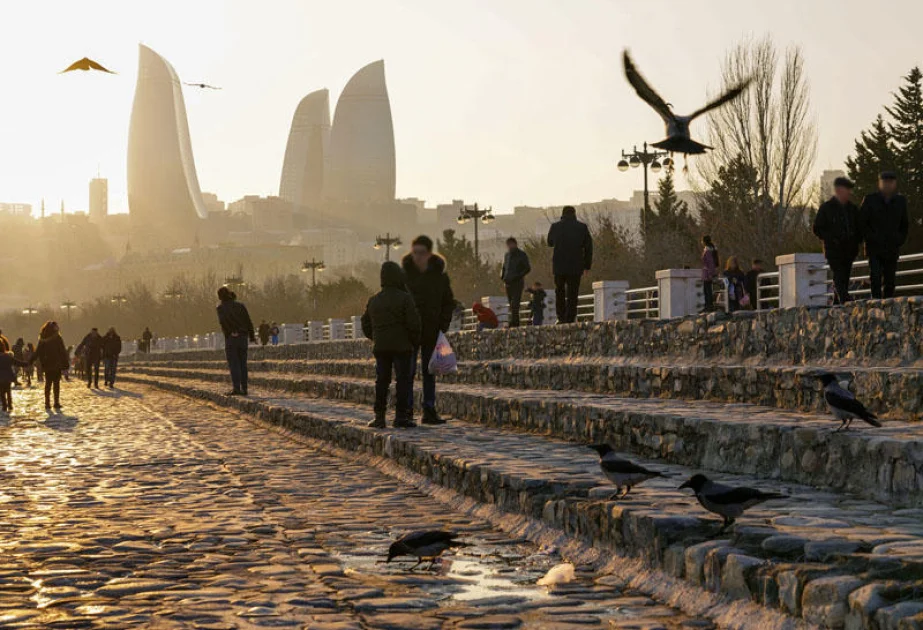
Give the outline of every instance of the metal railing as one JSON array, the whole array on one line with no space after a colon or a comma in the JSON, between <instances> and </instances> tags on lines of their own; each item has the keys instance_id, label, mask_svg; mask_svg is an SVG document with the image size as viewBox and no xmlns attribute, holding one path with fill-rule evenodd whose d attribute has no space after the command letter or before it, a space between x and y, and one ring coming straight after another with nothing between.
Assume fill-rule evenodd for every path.
<instances>
[{"instance_id":1,"label":"metal railing","mask_svg":"<svg viewBox=\"0 0 923 630\"><path fill-rule=\"evenodd\" d=\"M915 295L923 291L923 282L919 279L923 277L923 253L903 255L898 258L898 269L896 273L896 284L895 291L896 295ZM854 261L853 270L859 268L869 270L863 275L851 274L849 294L854 297L859 296L866 298L871 297L871 286L870 263L868 259ZM833 280L830 274L830 266L826 263L823 267L827 274L827 278L819 284L825 284L825 295L828 304L832 304L835 298L835 293L833 289ZM906 278L916 278L913 282L901 282Z\"/></svg>"},{"instance_id":2,"label":"metal railing","mask_svg":"<svg viewBox=\"0 0 923 630\"><path fill-rule=\"evenodd\" d=\"M758 275L757 280L757 288L754 306L757 310L765 310L779 307L780 303L780 275L778 271L773 272L765 272Z\"/></svg>"},{"instance_id":3,"label":"metal railing","mask_svg":"<svg viewBox=\"0 0 923 630\"><path fill-rule=\"evenodd\" d=\"M659 288L655 286L634 289L630 289L626 291L626 299L627 315L629 319L654 319L659 318Z\"/></svg>"}]
</instances>

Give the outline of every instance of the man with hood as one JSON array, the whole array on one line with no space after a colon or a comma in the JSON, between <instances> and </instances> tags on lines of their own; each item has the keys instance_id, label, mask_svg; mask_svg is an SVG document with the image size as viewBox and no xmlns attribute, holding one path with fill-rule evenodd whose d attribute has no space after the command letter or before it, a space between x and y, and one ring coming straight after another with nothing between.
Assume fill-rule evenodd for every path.
<instances>
[{"instance_id":1,"label":"man with hood","mask_svg":"<svg viewBox=\"0 0 923 630\"><path fill-rule=\"evenodd\" d=\"M84 357L84 364L86 369L87 387L99 389L98 380L99 382L100 363L102 358L103 338L96 327L93 327L78 346L76 353Z\"/></svg>"},{"instance_id":2,"label":"man with hood","mask_svg":"<svg viewBox=\"0 0 923 630\"><path fill-rule=\"evenodd\" d=\"M432 425L445 424L445 422L436 411L436 391L435 376L429 372L428 366L440 332L447 332L451 324L455 303L449 277L446 272L446 264L444 259L433 252L433 240L423 234L413 240L410 253L401 260L406 285L416 305L421 321L421 337L420 344L414 348L411 360L411 379L415 375L418 357L422 360L423 402L422 423ZM408 398L409 408L413 408L412 394Z\"/></svg>"},{"instance_id":3,"label":"man with hood","mask_svg":"<svg viewBox=\"0 0 923 630\"><path fill-rule=\"evenodd\" d=\"M592 267L593 249L593 240L587 225L577 219L575 207L564 206L560 220L551 225L547 238L548 245L553 248L553 271L555 283L556 310L559 323L575 323L577 316L577 307L581 278Z\"/></svg>"},{"instance_id":4,"label":"man with hood","mask_svg":"<svg viewBox=\"0 0 923 630\"><path fill-rule=\"evenodd\" d=\"M416 426L412 419L412 391L411 358L413 350L420 345L421 324L415 303L404 283L404 274L397 262L384 262L381 268L381 291L371 298L361 319L362 330L365 336L373 341L373 351L376 361L376 377L375 418L369 426L383 429L386 425L387 402L393 371L396 382L396 414L394 422L394 428L408 428Z\"/></svg>"},{"instance_id":5,"label":"man with hood","mask_svg":"<svg viewBox=\"0 0 923 630\"><path fill-rule=\"evenodd\" d=\"M227 394L233 396L246 396L248 392L248 368L247 363L248 341L256 342L254 327L246 306L237 301L237 295L226 286L221 286L217 292L220 302L217 308L218 319L225 337L225 350L233 387L232 391Z\"/></svg>"}]
</instances>

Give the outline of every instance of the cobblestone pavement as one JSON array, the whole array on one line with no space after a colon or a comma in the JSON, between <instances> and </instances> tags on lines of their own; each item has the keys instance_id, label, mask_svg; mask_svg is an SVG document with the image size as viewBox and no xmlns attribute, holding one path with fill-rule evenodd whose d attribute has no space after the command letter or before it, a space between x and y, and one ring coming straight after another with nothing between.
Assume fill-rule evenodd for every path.
<instances>
[{"instance_id":1,"label":"cobblestone pavement","mask_svg":"<svg viewBox=\"0 0 923 630\"><path fill-rule=\"evenodd\" d=\"M455 514L434 499L367 466L327 455L232 413L143 387L94 392L72 383L63 389L64 413L47 415L38 390L15 391L16 412L0 416L0 627L81 628L85 627L214 628L289 627L318 629L383 628L567 628L606 627L650 629L710 628L708 620L692 619L637 593L619 591L618 580L578 569L578 581L550 590L534 585L537 578L562 559L552 550L539 550L525 540L515 540L477 519ZM446 558L433 573L407 573L408 566L378 563L393 536L412 528L455 528L473 545L453 558Z\"/></svg>"}]
</instances>

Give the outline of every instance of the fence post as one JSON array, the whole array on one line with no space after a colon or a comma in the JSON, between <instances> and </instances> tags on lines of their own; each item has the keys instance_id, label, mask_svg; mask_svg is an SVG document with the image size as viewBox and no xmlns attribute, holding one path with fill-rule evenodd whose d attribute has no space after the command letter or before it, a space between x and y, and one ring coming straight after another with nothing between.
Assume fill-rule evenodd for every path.
<instances>
[{"instance_id":1,"label":"fence post","mask_svg":"<svg viewBox=\"0 0 923 630\"><path fill-rule=\"evenodd\" d=\"M328 320L329 330L329 340L340 340L346 338L345 325L345 320L340 318L331 318Z\"/></svg>"},{"instance_id":2,"label":"fence post","mask_svg":"<svg viewBox=\"0 0 923 630\"><path fill-rule=\"evenodd\" d=\"M657 271L656 276L658 287L660 319L670 319L699 313L704 306L703 282L701 278L701 270L693 269L667 269Z\"/></svg>"},{"instance_id":3,"label":"fence post","mask_svg":"<svg viewBox=\"0 0 923 630\"><path fill-rule=\"evenodd\" d=\"M826 272L824 268L825 258L822 253L795 253L779 256L775 259L779 270L779 304L781 308L800 306L826 306Z\"/></svg>"},{"instance_id":4,"label":"fence post","mask_svg":"<svg viewBox=\"0 0 923 630\"><path fill-rule=\"evenodd\" d=\"M324 322L312 320L307 322L306 329L307 329L308 341L312 342L323 341L324 337L324 329L323 331Z\"/></svg>"},{"instance_id":5,"label":"fence post","mask_svg":"<svg viewBox=\"0 0 923 630\"><path fill-rule=\"evenodd\" d=\"M303 325L299 324L284 323L279 326L280 330L281 343L286 345L304 342L304 329Z\"/></svg>"},{"instance_id":6,"label":"fence post","mask_svg":"<svg viewBox=\"0 0 923 630\"><path fill-rule=\"evenodd\" d=\"M352 328L352 339L363 339L364 337L363 330L362 332L361 316L351 316Z\"/></svg>"},{"instance_id":7,"label":"fence post","mask_svg":"<svg viewBox=\"0 0 923 630\"><path fill-rule=\"evenodd\" d=\"M627 291L630 284L626 281L597 281L592 284L594 295L594 321L598 322L610 320L627 319Z\"/></svg>"}]
</instances>

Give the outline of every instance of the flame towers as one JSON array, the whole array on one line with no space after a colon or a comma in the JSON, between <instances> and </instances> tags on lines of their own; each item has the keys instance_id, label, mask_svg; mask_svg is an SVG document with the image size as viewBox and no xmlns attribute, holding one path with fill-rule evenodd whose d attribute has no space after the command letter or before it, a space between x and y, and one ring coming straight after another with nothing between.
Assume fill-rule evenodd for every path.
<instances>
[{"instance_id":1,"label":"flame towers","mask_svg":"<svg viewBox=\"0 0 923 630\"><path fill-rule=\"evenodd\" d=\"M140 45L138 76L129 129L127 176L129 209L134 242L146 249L189 245L194 241L200 220L207 216L196 173L180 80L172 66L163 58L148 47Z\"/></svg>"},{"instance_id":2,"label":"flame towers","mask_svg":"<svg viewBox=\"0 0 923 630\"><path fill-rule=\"evenodd\" d=\"M329 147L330 127L329 97L326 88L311 93L304 97L296 109L293 119L286 149L281 179L279 196L292 204L296 212L303 213L308 209L315 209L321 200L327 172L327 160Z\"/></svg>"}]
</instances>

